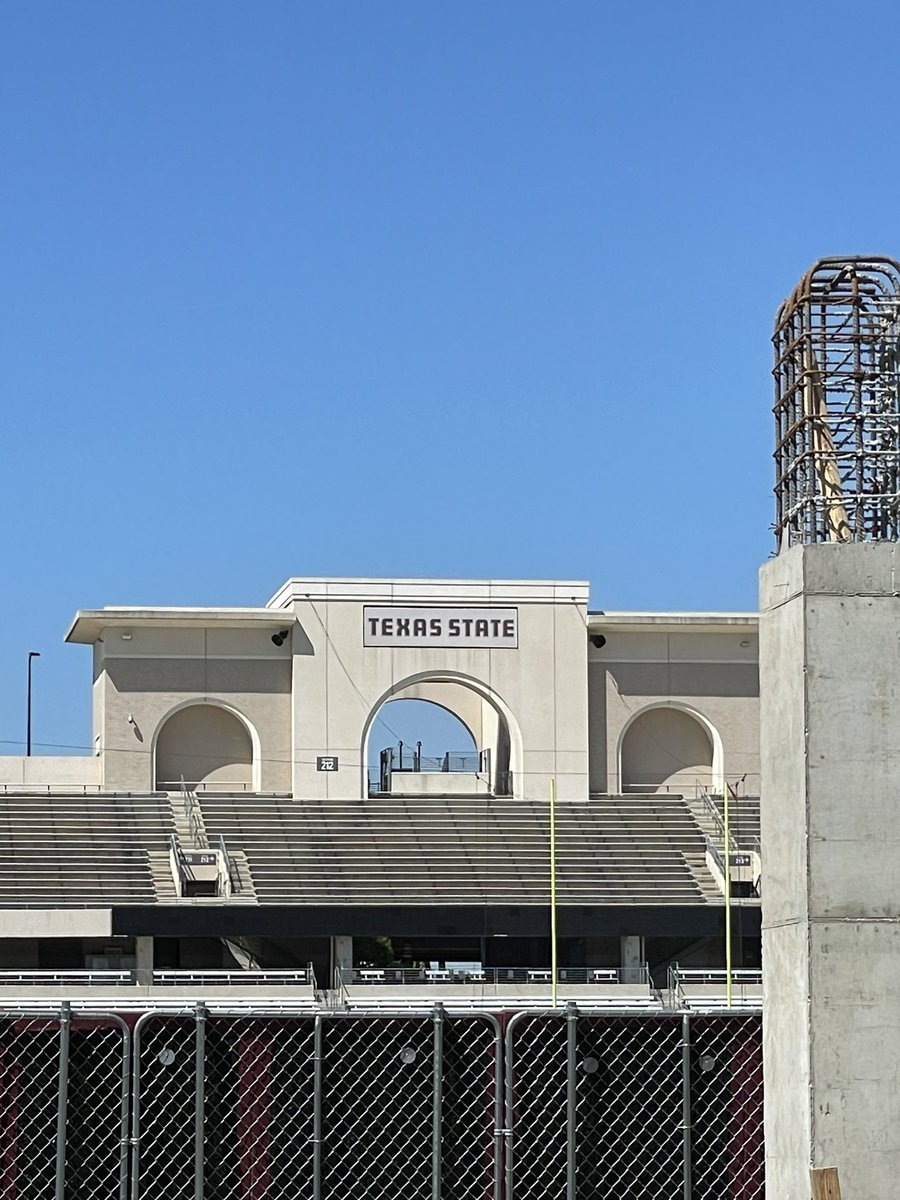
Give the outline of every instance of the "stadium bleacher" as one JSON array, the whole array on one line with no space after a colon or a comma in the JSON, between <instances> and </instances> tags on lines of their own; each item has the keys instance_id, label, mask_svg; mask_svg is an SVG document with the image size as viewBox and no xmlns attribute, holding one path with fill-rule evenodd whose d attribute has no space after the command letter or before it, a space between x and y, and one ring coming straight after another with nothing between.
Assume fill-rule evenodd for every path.
<instances>
[{"instance_id":1,"label":"stadium bleacher","mask_svg":"<svg viewBox=\"0 0 900 1200\"><path fill-rule=\"evenodd\" d=\"M208 835L244 853L259 903L325 904L470 903L547 904L549 819L547 802L492 798L408 798L374 797L353 801L310 801L209 793L198 797ZM689 807L680 797L631 795L557 804L558 899L562 904L703 904L722 897L706 867L704 837Z\"/></svg>"}]
</instances>

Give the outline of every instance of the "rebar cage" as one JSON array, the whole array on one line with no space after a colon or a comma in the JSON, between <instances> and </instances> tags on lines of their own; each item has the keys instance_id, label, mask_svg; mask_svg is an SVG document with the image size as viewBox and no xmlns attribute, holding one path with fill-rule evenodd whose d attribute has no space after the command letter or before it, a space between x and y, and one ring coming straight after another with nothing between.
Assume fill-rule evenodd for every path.
<instances>
[{"instance_id":1,"label":"rebar cage","mask_svg":"<svg viewBox=\"0 0 900 1200\"><path fill-rule=\"evenodd\" d=\"M810 268L777 313L773 340L775 349L776 491L777 502L776 535L779 550L801 543L897 540L900 528L900 263L888 257L822 258Z\"/></svg>"},{"instance_id":2,"label":"rebar cage","mask_svg":"<svg viewBox=\"0 0 900 1200\"><path fill-rule=\"evenodd\" d=\"M758 1014L620 1014L579 1009L512 1013L446 1012L439 1003L429 1011L389 1015L224 1012L204 1007L107 1016L69 1009L39 1013L0 1010L0 1199L5 1200L595 1200L763 1200L761 1019Z\"/></svg>"}]
</instances>

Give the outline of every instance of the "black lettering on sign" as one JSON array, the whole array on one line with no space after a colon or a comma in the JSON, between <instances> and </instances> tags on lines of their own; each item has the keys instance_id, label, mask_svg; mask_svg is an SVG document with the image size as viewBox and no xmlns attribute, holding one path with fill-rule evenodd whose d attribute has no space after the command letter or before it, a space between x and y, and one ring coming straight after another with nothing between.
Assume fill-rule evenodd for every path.
<instances>
[{"instance_id":1,"label":"black lettering on sign","mask_svg":"<svg viewBox=\"0 0 900 1200\"><path fill-rule=\"evenodd\" d=\"M393 626L394 626L394 622L392 618L382 618L381 624L382 628L382 636L392 636L394 631Z\"/></svg>"},{"instance_id":2,"label":"black lettering on sign","mask_svg":"<svg viewBox=\"0 0 900 1200\"><path fill-rule=\"evenodd\" d=\"M513 638L515 635L515 624L512 618L503 620L503 637Z\"/></svg>"},{"instance_id":3,"label":"black lettering on sign","mask_svg":"<svg viewBox=\"0 0 900 1200\"><path fill-rule=\"evenodd\" d=\"M430 627L430 635L433 637L437 637L441 636L442 630L440 618L432 618L429 623Z\"/></svg>"},{"instance_id":4,"label":"black lettering on sign","mask_svg":"<svg viewBox=\"0 0 900 1200\"><path fill-rule=\"evenodd\" d=\"M371 636L376 636L378 631L378 618L368 617L369 629Z\"/></svg>"},{"instance_id":5,"label":"black lettering on sign","mask_svg":"<svg viewBox=\"0 0 900 1200\"><path fill-rule=\"evenodd\" d=\"M450 636L455 637L460 636L460 621L456 618L451 618L448 623L448 632Z\"/></svg>"},{"instance_id":6,"label":"black lettering on sign","mask_svg":"<svg viewBox=\"0 0 900 1200\"><path fill-rule=\"evenodd\" d=\"M397 628L396 630L397 636L408 636L410 623L409 618L397 618Z\"/></svg>"},{"instance_id":7,"label":"black lettering on sign","mask_svg":"<svg viewBox=\"0 0 900 1200\"><path fill-rule=\"evenodd\" d=\"M488 637L488 621L485 619L478 619L475 623L475 637Z\"/></svg>"},{"instance_id":8,"label":"black lettering on sign","mask_svg":"<svg viewBox=\"0 0 900 1200\"><path fill-rule=\"evenodd\" d=\"M427 633L427 624L424 618L416 618L413 622L413 636L418 637L424 637Z\"/></svg>"},{"instance_id":9,"label":"black lettering on sign","mask_svg":"<svg viewBox=\"0 0 900 1200\"><path fill-rule=\"evenodd\" d=\"M471 636L473 622L471 618L464 618L462 622L464 634L467 637Z\"/></svg>"},{"instance_id":10,"label":"black lettering on sign","mask_svg":"<svg viewBox=\"0 0 900 1200\"><path fill-rule=\"evenodd\" d=\"M495 618L490 620L491 634L494 638L500 636L500 629L501 623L499 619Z\"/></svg>"}]
</instances>

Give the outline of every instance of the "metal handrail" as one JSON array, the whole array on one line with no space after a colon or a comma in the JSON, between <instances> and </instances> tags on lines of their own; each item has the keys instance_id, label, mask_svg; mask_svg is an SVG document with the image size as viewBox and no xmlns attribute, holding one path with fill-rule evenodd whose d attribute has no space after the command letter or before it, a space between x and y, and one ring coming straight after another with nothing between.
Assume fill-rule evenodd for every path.
<instances>
[{"instance_id":1,"label":"metal handrail","mask_svg":"<svg viewBox=\"0 0 900 1200\"><path fill-rule=\"evenodd\" d=\"M0 970L0 986L18 984L38 986L55 985L65 986L75 984L101 985L106 984L131 984L134 972L127 970L106 970L74 969L68 970L37 969L33 970Z\"/></svg>"},{"instance_id":2,"label":"metal handrail","mask_svg":"<svg viewBox=\"0 0 900 1200\"><path fill-rule=\"evenodd\" d=\"M2 783L0 787L0 794L10 796L26 798L36 798L46 796L69 798L91 795L98 795L108 798L122 797L139 799L160 797L166 795L167 789L161 788L153 790L125 791L118 789L106 789L102 784L42 783Z\"/></svg>"},{"instance_id":3,"label":"metal handrail","mask_svg":"<svg viewBox=\"0 0 900 1200\"><path fill-rule=\"evenodd\" d=\"M218 848L220 853L228 875L230 889L232 893L241 891L242 887L240 875L227 849L223 835L218 835Z\"/></svg>"},{"instance_id":4,"label":"metal handrail","mask_svg":"<svg viewBox=\"0 0 900 1200\"><path fill-rule=\"evenodd\" d=\"M312 963L305 967L288 970L245 970L209 969L187 970L153 970L151 976L152 985L162 986L238 984L256 986L276 985L285 986L316 983ZM119 970L68 969L62 970L36 969L32 970L0 970L0 987L16 985L27 986L74 986L78 985L97 986L109 985L132 986L142 981L138 969Z\"/></svg>"},{"instance_id":5,"label":"metal handrail","mask_svg":"<svg viewBox=\"0 0 900 1200\"><path fill-rule=\"evenodd\" d=\"M343 984L421 985L426 984L546 984L552 981L551 968L538 966L521 967L443 968L360 967L336 969L336 980ZM557 969L557 982L563 984L609 984L649 988L650 978L647 963L626 967L563 967Z\"/></svg>"},{"instance_id":6,"label":"metal handrail","mask_svg":"<svg viewBox=\"0 0 900 1200\"><path fill-rule=\"evenodd\" d=\"M195 792L186 784L183 775L180 780L180 787L183 803L184 813L195 849L209 849L209 843L205 831L201 810Z\"/></svg>"},{"instance_id":7,"label":"metal handrail","mask_svg":"<svg viewBox=\"0 0 900 1200\"><path fill-rule=\"evenodd\" d=\"M725 846L725 826L724 819L718 808L713 797L714 794L700 789L699 796L719 833L723 850ZM741 847L735 836L733 831L729 831L729 848L732 853L741 852Z\"/></svg>"},{"instance_id":8,"label":"metal handrail","mask_svg":"<svg viewBox=\"0 0 900 1200\"><path fill-rule=\"evenodd\" d=\"M682 968L675 964L668 969L675 980L685 983L714 985L727 982L728 972L725 968L706 968L700 969ZM730 972L733 982L753 985L762 983L762 968L737 968Z\"/></svg>"},{"instance_id":9,"label":"metal handrail","mask_svg":"<svg viewBox=\"0 0 900 1200\"><path fill-rule=\"evenodd\" d=\"M189 865L185 858L184 852L176 835L172 833L169 837L170 849L174 857L180 875L184 877L189 870Z\"/></svg>"},{"instance_id":10,"label":"metal handrail","mask_svg":"<svg viewBox=\"0 0 900 1200\"><path fill-rule=\"evenodd\" d=\"M162 986L204 985L235 984L258 986L265 985L292 986L290 985L315 983L315 978L310 964L303 968L276 970L261 969L249 970L207 969L185 970L176 969L168 970L153 970L152 975L152 983Z\"/></svg>"}]
</instances>

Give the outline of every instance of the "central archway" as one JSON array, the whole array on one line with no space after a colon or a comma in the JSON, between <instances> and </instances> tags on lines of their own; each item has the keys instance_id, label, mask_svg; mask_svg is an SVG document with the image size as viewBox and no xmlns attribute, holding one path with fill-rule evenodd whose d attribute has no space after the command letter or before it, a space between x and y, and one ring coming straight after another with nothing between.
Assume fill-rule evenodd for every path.
<instances>
[{"instance_id":1,"label":"central archway","mask_svg":"<svg viewBox=\"0 0 900 1200\"><path fill-rule=\"evenodd\" d=\"M473 677L454 671L431 671L417 673L395 683L380 696L370 711L362 731L361 754L362 771L361 786L363 796L368 793L367 765L371 756L370 737L377 717L386 704L402 699L423 700L448 711L469 731L478 752L488 752L485 761L489 763L490 789L496 795L518 795L522 769L522 741L518 725L505 702L493 689Z\"/></svg>"}]
</instances>

